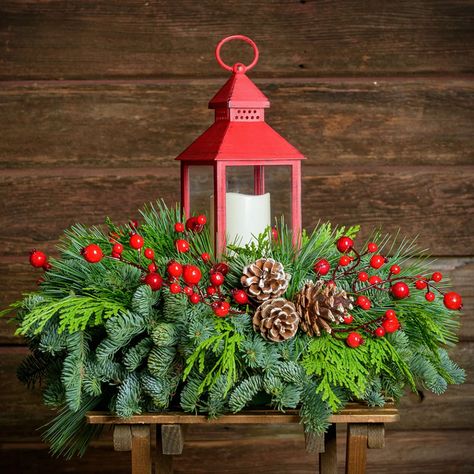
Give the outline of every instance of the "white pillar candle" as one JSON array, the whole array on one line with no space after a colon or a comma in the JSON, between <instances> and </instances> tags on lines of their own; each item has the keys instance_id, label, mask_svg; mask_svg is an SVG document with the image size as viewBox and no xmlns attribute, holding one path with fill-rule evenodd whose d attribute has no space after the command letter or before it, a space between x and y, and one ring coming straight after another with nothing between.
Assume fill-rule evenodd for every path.
<instances>
[{"instance_id":1,"label":"white pillar candle","mask_svg":"<svg viewBox=\"0 0 474 474\"><path fill-rule=\"evenodd\" d=\"M237 244L243 246L255 240L257 236L265 231L271 224L271 215L270 194L268 193L261 195L249 195L231 192L226 194L226 240L227 244ZM212 235L214 238L214 199L211 195L211 223Z\"/></svg>"}]
</instances>

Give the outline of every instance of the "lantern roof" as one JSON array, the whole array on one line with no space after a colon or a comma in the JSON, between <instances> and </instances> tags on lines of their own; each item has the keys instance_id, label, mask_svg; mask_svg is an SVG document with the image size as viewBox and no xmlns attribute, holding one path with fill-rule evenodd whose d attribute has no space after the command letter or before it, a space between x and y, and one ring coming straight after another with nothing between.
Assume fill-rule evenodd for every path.
<instances>
[{"instance_id":1,"label":"lantern roof","mask_svg":"<svg viewBox=\"0 0 474 474\"><path fill-rule=\"evenodd\" d=\"M216 57L218 62L223 68L232 72L232 76L209 102L209 109L215 109L215 122L175 159L197 163L207 163L215 161L248 161L254 163L259 161L272 162L279 162L293 160L301 160L305 157L293 146L265 122L265 109L270 107L270 102L260 89L247 77L246 72L254 66L258 59L258 50L254 42L245 36L235 35L222 40L216 48ZM251 64L247 66L237 62L232 68L220 59L220 49L224 43L232 39L241 39L251 44L254 50L254 58Z\"/></svg>"}]
</instances>

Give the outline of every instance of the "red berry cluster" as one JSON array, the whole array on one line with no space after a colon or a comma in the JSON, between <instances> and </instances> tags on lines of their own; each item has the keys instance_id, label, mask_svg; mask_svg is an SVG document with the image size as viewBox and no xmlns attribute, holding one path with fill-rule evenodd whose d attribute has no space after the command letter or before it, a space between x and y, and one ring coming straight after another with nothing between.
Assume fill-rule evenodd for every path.
<instances>
[{"instance_id":1,"label":"red berry cluster","mask_svg":"<svg viewBox=\"0 0 474 474\"><path fill-rule=\"evenodd\" d=\"M239 314L239 311L232 310L228 298L224 293L222 287L229 269L226 263L211 264L211 256L207 253L202 253L200 257L203 263L210 265L208 277L210 284L207 288L200 287L203 277L201 270L198 266L190 264L183 264L173 259L167 264L164 277L159 274L155 258L155 253L153 249L145 246L144 238L139 234L138 222L131 221L130 226L132 230L129 237L128 243L131 248L143 254L144 257L150 261L146 267L123 258L124 245L118 241L121 236L114 232L109 234L109 241L113 244L110 256L105 256L101 248L96 244L90 244L81 250L82 256L90 263L98 263L104 258L109 258L120 261L138 268L144 273L143 282L149 286L153 291L157 291L166 286L171 294L177 294L184 293L192 304L204 303L211 307L215 315L222 318L230 314ZM185 224L178 222L173 226L177 233L189 233L191 238L193 233L200 233L206 223L206 219L204 215L190 217ZM248 304L248 295L241 289L235 289L230 293L235 303L241 305ZM176 250L180 253L184 253L190 251L190 245L187 239L175 239Z\"/></svg>"},{"instance_id":2,"label":"red berry cluster","mask_svg":"<svg viewBox=\"0 0 474 474\"><path fill-rule=\"evenodd\" d=\"M442 295L445 307L451 310L458 310L462 308L462 300L460 295L455 292L445 293L435 285L443 279L441 272L434 272L430 277L418 276L398 276L402 270L398 264L391 265L387 277L383 278L379 275L371 273L375 270L379 270L387 264L388 258L378 253L378 245L374 242L368 243L366 251L362 254L355 249L353 240L347 236L341 236L336 243L337 250L342 254L330 277L328 284L336 284L337 279L351 275L355 276L352 288L356 306L364 310L370 310L373 304L369 297L364 294L369 289L389 292L395 300L400 300L410 296L410 283L418 290L426 290L425 299L430 302L436 299L435 291ZM400 328L400 324L393 310L388 310L384 316L357 326L376 337L382 337L389 333L394 332ZM327 259L321 258L314 265L314 272L321 277L328 275L331 270L331 264ZM351 347L357 347L363 343L363 338L359 333L352 331L346 339L346 343ZM362 256L371 255L367 266L362 267ZM346 324L352 324L354 319L352 314L343 319ZM334 329L334 333L351 331L347 329ZM365 283L364 287L357 287L358 283ZM378 325L376 329L371 329L374 325Z\"/></svg>"}]
</instances>

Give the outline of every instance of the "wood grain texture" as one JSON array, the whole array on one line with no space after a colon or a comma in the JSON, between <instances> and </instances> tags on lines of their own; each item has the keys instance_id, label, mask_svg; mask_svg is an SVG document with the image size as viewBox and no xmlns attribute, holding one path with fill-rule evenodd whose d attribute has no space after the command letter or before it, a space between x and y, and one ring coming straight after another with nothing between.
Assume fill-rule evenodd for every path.
<instances>
[{"instance_id":1,"label":"wood grain texture","mask_svg":"<svg viewBox=\"0 0 474 474\"><path fill-rule=\"evenodd\" d=\"M347 446L346 457L345 474L365 474L366 470L367 452L367 424L349 424L347 430L347 440L346 442Z\"/></svg>"},{"instance_id":2,"label":"wood grain texture","mask_svg":"<svg viewBox=\"0 0 474 474\"><path fill-rule=\"evenodd\" d=\"M0 123L2 127L2 139L0 143L0 168L103 167L145 168L159 166L173 166L175 157L205 130L214 117L207 107L208 101L223 84L227 77L224 73L218 80L177 82L156 84L28 85L0 87ZM340 169L346 166L401 165L439 165L474 164L474 154L471 142L474 113L474 80L447 79L441 80L381 80L367 79L324 81L296 80L292 82L267 79L256 82L270 99L272 104L266 120L308 157L310 164L332 165Z\"/></svg>"},{"instance_id":3,"label":"wood grain texture","mask_svg":"<svg viewBox=\"0 0 474 474\"><path fill-rule=\"evenodd\" d=\"M1 79L42 79L158 77L206 76L220 74L213 53L217 40L235 33L250 35L257 43L262 53L256 74L273 76L356 75L398 75L404 73L460 72L472 70L474 54L471 46L474 39L472 27L473 5L468 1L444 1L398 0L389 2L325 1L257 1L221 2L217 0L142 1L134 0L123 1L111 8L106 0L84 1L73 3L64 0L53 2L3 1L0 10L0 51ZM239 45L224 50L224 58L232 63L238 60L249 63L250 51Z\"/></svg>"},{"instance_id":4,"label":"wood grain texture","mask_svg":"<svg viewBox=\"0 0 474 474\"><path fill-rule=\"evenodd\" d=\"M173 465L175 474L269 474L314 474L316 467L314 455L305 452L302 436L291 436L274 434L259 438L243 433L239 440L228 438L225 432L217 439L188 440L184 448L186 455L174 457ZM468 474L474 472L474 453L471 446L474 441L474 431L445 430L441 431L422 430L407 432L388 432L387 437L387 449L368 450L367 474ZM111 443L103 442L92 446L83 458L67 461L51 458L45 445L4 443L0 445L0 454L2 474L14 474L26 472L34 474L53 473L74 473L97 472L124 474L130 472L130 454L113 452ZM337 439L338 449L342 453L345 446L344 432L340 432ZM339 469L341 469L344 458L339 456Z\"/></svg>"},{"instance_id":5,"label":"wood grain texture","mask_svg":"<svg viewBox=\"0 0 474 474\"><path fill-rule=\"evenodd\" d=\"M368 237L376 227L382 226L385 232L394 233L401 229L403 235L411 237L419 236L423 246L429 248L432 255L474 255L474 220L470 218L474 203L474 167L446 168L442 174L431 168L402 168L390 167L373 169L358 167L338 169L306 165L303 172L303 226L313 228L319 220L330 221L336 225L362 225L361 239ZM106 215L119 222L124 222L137 215L137 208L162 196L169 205L179 200L178 168L167 169L162 167L136 170L132 174L123 169L96 171L48 169L46 178L5 174L0 177L0 225L3 231L0 237L1 256L20 257L33 247L40 247L49 253L65 228L77 222L89 225L102 224ZM32 213L31 201L36 204Z\"/></svg>"}]
</instances>

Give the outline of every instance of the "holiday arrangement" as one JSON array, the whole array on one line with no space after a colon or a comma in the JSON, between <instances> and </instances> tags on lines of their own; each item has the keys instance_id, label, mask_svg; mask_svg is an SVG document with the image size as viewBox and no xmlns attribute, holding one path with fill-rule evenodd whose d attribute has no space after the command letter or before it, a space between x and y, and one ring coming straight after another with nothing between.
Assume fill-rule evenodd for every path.
<instances>
[{"instance_id":1,"label":"holiday arrangement","mask_svg":"<svg viewBox=\"0 0 474 474\"><path fill-rule=\"evenodd\" d=\"M387 400L398 400L408 388L414 391L428 389L440 395L451 384L463 383L465 373L449 357L445 350L456 342L461 295L447 289L441 272L430 272L428 259L420 257L414 242L403 240L399 243L376 234L370 242L357 244L357 228L337 229L327 224L318 225L311 233L303 233L299 247L295 248L290 231L282 224L260 235L256 241L241 247L229 245L227 253L217 258L212 245L206 217L200 214L184 221L179 207L170 210L161 203L144 208L140 221L120 226L108 221L105 229L76 226L67 231L59 246L60 258L50 259L40 250L31 251L30 264L45 271L37 290L11 306L16 310L17 333L25 337L32 352L18 368L19 379L29 386L40 385L45 404L58 410L57 415L45 429L44 436L55 454L82 454L100 428L84 423L87 410L108 410L122 417L150 411L181 410L213 417L255 406L266 406L281 410L299 408L306 431L324 433L331 413L339 411L348 401L359 400L373 406L383 406Z\"/></svg>"},{"instance_id":2,"label":"holiday arrangement","mask_svg":"<svg viewBox=\"0 0 474 474\"><path fill-rule=\"evenodd\" d=\"M356 239L358 228L337 228L321 223L310 233L301 229L301 161L305 157L264 121L269 101L245 73L258 61L258 49L251 39L239 35L223 39L216 48L216 60L233 75L208 104L215 112L215 122L179 156L181 171L181 205L170 209L160 202L144 207L139 220L119 225L107 219L104 227L72 226L60 241L58 258L49 258L40 250L31 250L30 265L44 271L38 288L2 313L14 312L18 335L25 337L31 352L18 369L18 378L28 386L41 388L44 404L57 410L57 416L42 431L53 452L68 457L83 453L101 426L86 424L85 413L94 410L107 410L123 418L144 412L181 411L216 417L254 407L270 407L277 410L298 409L306 432L324 433L330 416L352 400L378 407L403 396L406 390L443 393L449 384L463 383L465 373L448 356L447 349L455 344L462 300L459 294L450 290L441 272L431 272L429 259L417 249L415 242L375 233L367 243ZM289 174L291 220L271 219L271 193L264 191L272 171L279 167ZM231 67L222 62L219 52L225 42L235 39L247 41L254 50L254 61L248 66L238 63ZM191 191L204 185L191 186L193 168L212 170L212 188L204 191L211 213L196 212ZM253 182L247 183L232 171L250 170ZM277 204L285 200L284 192L278 187ZM253 189L253 194L244 194L239 186Z\"/></svg>"}]
</instances>

